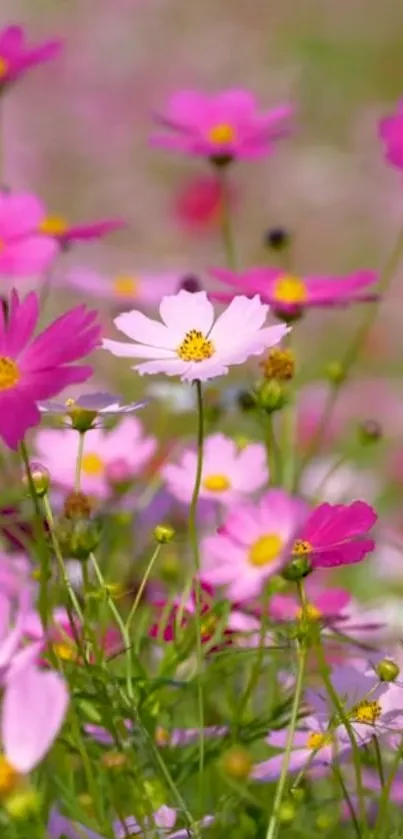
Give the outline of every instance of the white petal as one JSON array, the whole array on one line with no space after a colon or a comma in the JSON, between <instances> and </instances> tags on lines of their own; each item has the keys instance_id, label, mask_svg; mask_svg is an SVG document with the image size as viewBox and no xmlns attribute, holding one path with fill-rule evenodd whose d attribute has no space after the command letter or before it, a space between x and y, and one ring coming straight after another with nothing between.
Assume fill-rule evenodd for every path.
<instances>
[{"instance_id":1,"label":"white petal","mask_svg":"<svg viewBox=\"0 0 403 839\"><path fill-rule=\"evenodd\" d=\"M160 305L160 314L162 319L167 326L171 334L176 335L176 345L181 342L187 332L193 329L201 331L205 336L210 330L214 320L214 309L205 292L192 293L182 289L177 295L164 297Z\"/></svg>"},{"instance_id":2,"label":"white petal","mask_svg":"<svg viewBox=\"0 0 403 839\"><path fill-rule=\"evenodd\" d=\"M137 310L134 310L120 315L113 321L118 329L130 338L141 343L155 347L172 348L176 346L176 338L165 325L153 320Z\"/></svg>"},{"instance_id":3,"label":"white petal","mask_svg":"<svg viewBox=\"0 0 403 839\"><path fill-rule=\"evenodd\" d=\"M166 349L147 345L121 342L108 339L103 339L103 348L109 351L114 355L119 357L140 358L146 358L169 359L174 356L174 351L170 349Z\"/></svg>"}]
</instances>

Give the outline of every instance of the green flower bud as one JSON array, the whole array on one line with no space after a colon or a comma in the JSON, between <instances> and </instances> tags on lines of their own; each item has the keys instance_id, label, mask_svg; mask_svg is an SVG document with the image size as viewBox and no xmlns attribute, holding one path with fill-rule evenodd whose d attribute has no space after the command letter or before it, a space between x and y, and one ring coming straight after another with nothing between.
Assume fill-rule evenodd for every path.
<instances>
[{"instance_id":1,"label":"green flower bud","mask_svg":"<svg viewBox=\"0 0 403 839\"><path fill-rule=\"evenodd\" d=\"M46 467L45 467L40 463L33 460L30 464L30 469L32 480L36 495L40 498L44 496L48 492L50 484L50 474ZM27 473L24 473L22 480L23 484L27 491L27 494L30 494L30 484Z\"/></svg>"},{"instance_id":2,"label":"green flower bud","mask_svg":"<svg viewBox=\"0 0 403 839\"><path fill-rule=\"evenodd\" d=\"M385 658L379 662L376 668L376 672L381 682L392 682L396 680L400 673L400 669L396 663L393 660Z\"/></svg>"},{"instance_id":3,"label":"green flower bud","mask_svg":"<svg viewBox=\"0 0 403 839\"><path fill-rule=\"evenodd\" d=\"M156 541L160 544L166 544L172 541L175 535L175 531L173 527L168 524L160 524L155 527L153 535Z\"/></svg>"},{"instance_id":4,"label":"green flower bud","mask_svg":"<svg viewBox=\"0 0 403 839\"><path fill-rule=\"evenodd\" d=\"M253 763L250 753L241 745L234 745L222 754L220 764L224 773L235 780L244 780L249 776Z\"/></svg>"},{"instance_id":5,"label":"green flower bud","mask_svg":"<svg viewBox=\"0 0 403 839\"><path fill-rule=\"evenodd\" d=\"M292 801L283 801L279 808L278 813L278 820L280 823L287 824L291 823L294 819L296 815L296 809Z\"/></svg>"},{"instance_id":6,"label":"green flower bud","mask_svg":"<svg viewBox=\"0 0 403 839\"><path fill-rule=\"evenodd\" d=\"M312 567L310 559L308 555L301 555L293 558L284 569L282 573L283 578L289 581L297 581L303 579L311 573Z\"/></svg>"},{"instance_id":7,"label":"green flower bud","mask_svg":"<svg viewBox=\"0 0 403 839\"><path fill-rule=\"evenodd\" d=\"M326 365L325 372L325 376L332 384L337 385L341 384L344 380L346 375L345 370L341 362L337 361L331 361Z\"/></svg>"},{"instance_id":8,"label":"green flower bud","mask_svg":"<svg viewBox=\"0 0 403 839\"><path fill-rule=\"evenodd\" d=\"M97 412L83 408L76 404L73 399L69 399L66 403L67 412L66 413L70 419L72 428L82 434L95 427L95 421L97 417Z\"/></svg>"},{"instance_id":9,"label":"green flower bud","mask_svg":"<svg viewBox=\"0 0 403 839\"><path fill-rule=\"evenodd\" d=\"M266 413L270 414L283 408L287 402L287 394L285 388L282 383L274 379L263 382L258 388L256 395L256 399L257 403Z\"/></svg>"},{"instance_id":10,"label":"green flower bud","mask_svg":"<svg viewBox=\"0 0 403 839\"><path fill-rule=\"evenodd\" d=\"M102 534L101 522L97 519L88 519L80 518L70 519L62 516L57 523L55 532L64 558L74 558L82 561L86 561L91 553L97 548L100 542Z\"/></svg>"}]
</instances>

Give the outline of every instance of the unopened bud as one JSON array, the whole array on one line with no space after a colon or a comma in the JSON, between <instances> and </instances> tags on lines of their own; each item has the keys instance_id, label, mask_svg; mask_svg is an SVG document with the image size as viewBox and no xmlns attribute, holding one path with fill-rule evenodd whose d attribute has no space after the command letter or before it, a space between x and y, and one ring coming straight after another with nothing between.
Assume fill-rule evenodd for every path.
<instances>
[{"instance_id":1,"label":"unopened bud","mask_svg":"<svg viewBox=\"0 0 403 839\"><path fill-rule=\"evenodd\" d=\"M249 776L253 763L250 753L241 745L234 745L231 748L224 752L221 758L221 766L225 774L236 780L244 780Z\"/></svg>"},{"instance_id":2,"label":"unopened bud","mask_svg":"<svg viewBox=\"0 0 403 839\"><path fill-rule=\"evenodd\" d=\"M172 541L175 535L175 531L173 527L168 524L160 524L155 527L153 535L156 541L160 544L166 544Z\"/></svg>"},{"instance_id":3,"label":"unopened bud","mask_svg":"<svg viewBox=\"0 0 403 839\"><path fill-rule=\"evenodd\" d=\"M92 520L83 518L68 518L64 517L59 520L56 525L56 534L62 553L65 558L70 558L82 561L86 561L94 550L98 547L102 534L102 528L99 520L95 519Z\"/></svg>"},{"instance_id":4,"label":"unopened bud","mask_svg":"<svg viewBox=\"0 0 403 839\"><path fill-rule=\"evenodd\" d=\"M179 286L179 290L185 290L191 293L195 293L199 292L203 290L202 284L200 280L197 276L189 274L184 276L181 280Z\"/></svg>"},{"instance_id":5,"label":"unopened bud","mask_svg":"<svg viewBox=\"0 0 403 839\"><path fill-rule=\"evenodd\" d=\"M48 491L50 484L50 474L46 467L44 467L41 463L34 461L30 462L30 471L36 495L40 498L44 496ZM30 491L30 482L27 474L24 474L22 480L23 483L28 492Z\"/></svg>"},{"instance_id":6,"label":"unopened bud","mask_svg":"<svg viewBox=\"0 0 403 839\"><path fill-rule=\"evenodd\" d=\"M258 404L266 413L270 414L280 410L284 407L287 401L287 395L283 385L274 379L270 381L265 381L261 384L256 393L256 399Z\"/></svg>"},{"instance_id":7,"label":"unopened bud","mask_svg":"<svg viewBox=\"0 0 403 839\"><path fill-rule=\"evenodd\" d=\"M280 349L276 347L270 350L269 354L260 363L263 377L267 380L287 381L293 378L295 371L295 356L291 349Z\"/></svg>"},{"instance_id":8,"label":"unopened bud","mask_svg":"<svg viewBox=\"0 0 403 839\"><path fill-rule=\"evenodd\" d=\"M292 801L283 801L280 806L278 812L278 820L280 823L287 824L291 823L296 817L296 810L295 806Z\"/></svg>"},{"instance_id":9,"label":"unopened bud","mask_svg":"<svg viewBox=\"0 0 403 839\"><path fill-rule=\"evenodd\" d=\"M381 682L392 682L396 680L400 673L400 669L396 663L393 660L385 658L379 662L376 668L376 672Z\"/></svg>"},{"instance_id":10,"label":"unopened bud","mask_svg":"<svg viewBox=\"0 0 403 839\"><path fill-rule=\"evenodd\" d=\"M283 578L289 581L298 581L309 575L312 569L311 561L308 555L302 555L293 558L284 569L282 573Z\"/></svg>"},{"instance_id":11,"label":"unopened bud","mask_svg":"<svg viewBox=\"0 0 403 839\"><path fill-rule=\"evenodd\" d=\"M325 371L325 376L332 384L337 385L341 384L345 379L346 374L344 366L338 361L330 361L326 366Z\"/></svg>"},{"instance_id":12,"label":"unopened bud","mask_svg":"<svg viewBox=\"0 0 403 839\"><path fill-rule=\"evenodd\" d=\"M3 801L2 805L10 818L16 821L23 821L39 811L41 803L39 794L35 789L28 787L15 792Z\"/></svg>"},{"instance_id":13,"label":"unopened bud","mask_svg":"<svg viewBox=\"0 0 403 839\"><path fill-rule=\"evenodd\" d=\"M64 501L64 516L69 519L82 518L86 519L90 518L92 510L92 505L88 496L81 492L71 492L66 497Z\"/></svg>"},{"instance_id":14,"label":"unopened bud","mask_svg":"<svg viewBox=\"0 0 403 839\"><path fill-rule=\"evenodd\" d=\"M379 441L382 437L382 428L380 424L375 420L367 420L358 425L358 433L359 439L362 445L370 445L375 443Z\"/></svg>"},{"instance_id":15,"label":"unopened bud","mask_svg":"<svg viewBox=\"0 0 403 839\"><path fill-rule=\"evenodd\" d=\"M264 235L264 245L269 248L276 251L283 251L289 247L291 242L291 235L285 228L279 227L274 227L266 231Z\"/></svg>"},{"instance_id":16,"label":"unopened bud","mask_svg":"<svg viewBox=\"0 0 403 839\"><path fill-rule=\"evenodd\" d=\"M256 407L256 400L255 396L251 391L241 390L237 395L237 403L240 410L246 413L252 410Z\"/></svg>"}]
</instances>

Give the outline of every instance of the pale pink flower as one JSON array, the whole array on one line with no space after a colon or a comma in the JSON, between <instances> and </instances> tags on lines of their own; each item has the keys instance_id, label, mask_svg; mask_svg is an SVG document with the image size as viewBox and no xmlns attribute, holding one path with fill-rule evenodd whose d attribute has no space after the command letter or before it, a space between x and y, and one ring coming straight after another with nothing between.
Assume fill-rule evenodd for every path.
<instances>
[{"instance_id":1,"label":"pale pink flower","mask_svg":"<svg viewBox=\"0 0 403 839\"><path fill-rule=\"evenodd\" d=\"M14 194L0 191L0 276L8 279L18 277L35 277L48 268L58 251L57 243L49 236L40 235L37 231L37 226L43 214L43 206L39 199L34 195L22 193Z\"/></svg>"},{"instance_id":2,"label":"pale pink flower","mask_svg":"<svg viewBox=\"0 0 403 839\"><path fill-rule=\"evenodd\" d=\"M256 596L261 592L267 579L279 573L289 557L291 544L296 531L306 517L307 511L305 503L279 489L271 489L263 496L258 504L243 503L230 512L223 525L215 535L206 537L202 543L202 558L201 575L203 580L214 586L223 586L227 597L233 601L242 601Z\"/></svg>"},{"instance_id":3,"label":"pale pink flower","mask_svg":"<svg viewBox=\"0 0 403 839\"><path fill-rule=\"evenodd\" d=\"M204 448L200 498L207 499L229 505L262 488L268 480L265 447L260 443L252 443L239 450L234 440L218 432L206 439ZM181 502L189 502L192 496L196 476L197 454L194 449L187 449L181 455L179 464L166 464L161 470L161 476L166 482L168 490Z\"/></svg>"},{"instance_id":4,"label":"pale pink flower","mask_svg":"<svg viewBox=\"0 0 403 839\"><path fill-rule=\"evenodd\" d=\"M244 363L249 357L262 354L264 350L279 343L287 332L287 328L283 325L264 327L268 307L262 304L258 296L251 299L241 296L235 298L214 323L214 309L205 292L192 293L182 289L177 295L164 297L159 308L162 323L153 320L136 310L119 315L115 320L116 327L134 342L126 343L105 339L102 345L116 356L148 359L145 363L137 364L132 367L142 375L164 373L170 376L179 375L183 381L205 380L226 374L230 366Z\"/></svg>"},{"instance_id":5,"label":"pale pink flower","mask_svg":"<svg viewBox=\"0 0 403 839\"><path fill-rule=\"evenodd\" d=\"M129 303L149 307L158 306L164 295L176 292L179 287L182 274L178 272L165 272L155 273L139 271L132 272L128 271L122 272L114 276L102 275L93 270L84 268L77 268L60 277L62 283L84 294L109 301L119 308L124 307Z\"/></svg>"},{"instance_id":6,"label":"pale pink flower","mask_svg":"<svg viewBox=\"0 0 403 839\"><path fill-rule=\"evenodd\" d=\"M84 493L104 498L111 494L111 477L118 473L129 481L138 476L152 457L157 447L156 438L149 436L144 436L142 423L135 417L127 417L116 427L110 431L96 427L85 434L84 451L82 460L80 488ZM46 429L39 432L36 438L36 447L41 463L49 470L53 483L72 489L74 480L79 440L78 434L69 429L58 430Z\"/></svg>"}]
</instances>

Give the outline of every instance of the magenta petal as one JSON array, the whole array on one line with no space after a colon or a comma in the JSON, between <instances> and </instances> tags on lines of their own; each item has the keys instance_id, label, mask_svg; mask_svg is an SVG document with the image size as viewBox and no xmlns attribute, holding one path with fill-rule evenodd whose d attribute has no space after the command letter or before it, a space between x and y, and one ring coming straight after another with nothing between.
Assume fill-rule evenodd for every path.
<instances>
[{"instance_id":1,"label":"magenta petal","mask_svg":"<svg viewBox=\"0 0 403 839\"><path fill-rule=\"evenodd\" d=\"M1 723L1 737L6 757L17 770L23 773L31 771L45 756L58 734L64 719L69 701L67 688L62 678L55 672L42 672L31 665L17 674L7 686L3 700Z\"/></svg>"},{"instance_id":2,"label":"magenta petal","mask_svg":"<svg viewBox=\"0 0 403 839\"><path fill-rule=\"evenodd\" d=\"M32 398L19 389L4 391L0 391L0 436L10 449L17 449L18 445L23 439L28 428L34 427L40 423L40 414Z\"/></svg>"}]
</instances>

